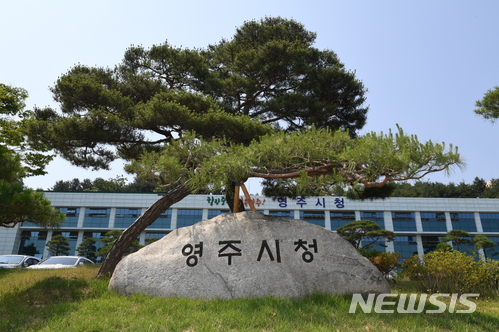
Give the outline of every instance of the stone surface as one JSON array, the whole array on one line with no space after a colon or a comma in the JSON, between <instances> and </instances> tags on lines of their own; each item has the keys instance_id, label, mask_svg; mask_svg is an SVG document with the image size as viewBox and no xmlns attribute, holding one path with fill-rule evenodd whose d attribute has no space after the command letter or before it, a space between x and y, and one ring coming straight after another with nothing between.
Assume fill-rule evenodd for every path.
<instances>
[{"instance_id":1,"label":"stone surface","mask_svg":"<svg viewBox=\"0 0 499 332\"><path fill-rule=\"evenodd\" d=\"M234 214L224 214L209 220L202 221L192 226L177 229L162 239L124 258L118 265L110 281L109 288L122 294L141 293L165 297L212 298L240 298L272 296L290 298L300 297L314 293L342 294L351 293L389 293L389 285L378 270L364 257L359 254L348 242L336 234L324 228L301 220L280 218L255 212L242 212Z\"/></svg>"}]
</instances>

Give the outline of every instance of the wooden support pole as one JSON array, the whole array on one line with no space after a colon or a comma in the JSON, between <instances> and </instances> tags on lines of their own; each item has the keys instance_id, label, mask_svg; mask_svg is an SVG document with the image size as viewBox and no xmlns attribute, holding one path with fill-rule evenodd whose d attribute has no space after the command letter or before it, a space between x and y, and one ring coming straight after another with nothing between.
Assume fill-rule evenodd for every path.
<instances>
[{"instance_id":1,"label":"wooden support pole","mask_svg":"<svg viewBox=\"0 0 499 332\"><path fill-rule=\"evenodd\" d=\"M237 213L238 212L239 202L239 190L240 184L236 184L235 187L234 200L233 213Z\"/></svg>"},{"instance_id":2,"label":"wooden support pole","mask_svg":"<svg viewBox=\"0 0 499 332\"><path fill-rule=\"evenodd\" d=\"M245 196L246 199L248 203L249 204L252 211L256 211L256 209L253 203L253 201L250 196L249 193L246 188L244 183L242 183L241 187Z\"/></svg>"}]
</instances>

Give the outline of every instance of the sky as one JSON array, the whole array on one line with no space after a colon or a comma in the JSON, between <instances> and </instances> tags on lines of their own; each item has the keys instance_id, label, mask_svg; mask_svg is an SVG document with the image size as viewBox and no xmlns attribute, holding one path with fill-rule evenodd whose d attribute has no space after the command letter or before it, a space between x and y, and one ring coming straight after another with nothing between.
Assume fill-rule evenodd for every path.
<instances>
[{"instance_id":1,"label":"sky","mask_svg":"<svg viewBox=\"0 0 499 332\"><path fill-rule=\"evenodd\" d=\"M355 72L368 90L366 103L369 107L366 125L360 133L393 131L398 124L408 134L415 134L420 141L443 142L457 146L467 165L463 170L457 168L448 176L442 173L427 176L422 180L436 182L472 183L476 176L487 180L499 178L499 149L494 142L498 142L499 126L474 114L475 104L487 90L499 85L499 19L499 0L468 1L464 0L375 1L371 0L312 0L306 1L256 0L249 2L218 0L205 1L193 0L172 1L164 0L100 0L74 1L60 0L26 1L5 1L2 5L0 56L0 82L28 90L27 108L49 106L58 108L49 89L61 75L77 64L92 66L113 67L120 62L126 49L132 45L152 46L166 41L175 46L189 48L202 48L233 36L235 29L247 21L276 16L296 20L318 35L314 47L335 51L346 68ZM124 173L122 162L113 162L111 171L88 171L73 166L59 157L46 167L47 175L27 178L24 184L35 189L49 189L59 180L109 178L123 175L131 181L134 176ZM260 192L258 182L250 181L247 185L251 193Z\"/></svg>"}]
</instances>

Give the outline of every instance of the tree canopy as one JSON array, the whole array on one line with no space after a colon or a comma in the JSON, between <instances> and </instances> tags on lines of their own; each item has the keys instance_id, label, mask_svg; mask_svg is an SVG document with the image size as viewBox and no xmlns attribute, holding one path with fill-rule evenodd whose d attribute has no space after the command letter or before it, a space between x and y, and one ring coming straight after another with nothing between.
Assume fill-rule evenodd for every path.
<instances>
[{"instance_id":1,"label":"tree canopy","mask_svg":"<svg viewBox=\"0 0 499 332\"><path fill-rule=\"evenodd\" d=\"M366 197L366 188L378 188L390 181L420 178L426 174L462 164L457 150L451 146L447 152L444 144L419 143L415 136L405 135L402 130L395 134L369 134L359 138L357 131L364 126L368 109L364 104L366 89L353 72L346 69L333 51L314 49L315 34L307 30L298 22L281 18L266 18L259 21L246 21L229 41L225 39L204 49L180 49L166 43L146 49L141 46L132 46L125 53L123 61L112 69L77 65L60 77L52 89L55 99L60 105L60 112L51 108L37 109L30 113L29 136L34 147L49 147L76 166L105 170L113 159L121 158L127 161L126 170L135 174L144 181L171 188L116 240L101 268L101 272L110 273L132 241L166 209L195 190L224 188L228 193L235 183L242 182L251 176L269 178L267 185L275 188L284 185L301 194L331 192L334 187L349 186L360 197Z\"/></svg>"},{"instance_id":2,"label":"tree canopy","mask_svg":"<svg viewBox=\"0 0 499 332\"><path fill-rule=\"evenodd\" d=\"M482 99L477 101L475 105L477 108L474 112L479 115L483 116L484 118L495 122L498 117L499 119L499 86L497 86L487 91Z\"/></svg>"},{"instance_id":3,"label":"tree canopy","mask_svg":"<svg viewBox=\"0 0 499 332\"><path fill-rule=\"evenodd\" d=\"M65 217L51 206L49 201L44 198L43 194L24 187L22 179L28 176L44 174L44 166L51 158L38 152L29 150L25 141L21 118L23 114L24 102L28 95L24 89L11 87L0 83L0 227L15 227L18 223L27 222L32 222L42 226L57 226Z\"/></svg>"},{"instance_id":4,"label":"tree canopy","mask_svg":"<svg viewBox=\"0 0 499 332\"><path fill-rule=\"evenodd\" d=\"M356 220L336 229L338 235L340 235L353 245L356 249L363 248L368 250L375 244L381 241L392 242L395 238L395 234L391 231L381 229L381 225L369 220Z\"/></svg>"}]
</instances>

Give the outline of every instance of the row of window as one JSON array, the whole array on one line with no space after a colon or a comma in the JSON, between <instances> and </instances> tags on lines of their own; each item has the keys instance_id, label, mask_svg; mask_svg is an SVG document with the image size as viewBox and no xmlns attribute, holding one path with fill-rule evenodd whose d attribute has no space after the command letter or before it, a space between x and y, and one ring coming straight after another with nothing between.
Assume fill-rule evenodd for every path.
<instances>
[{"instance_id":1,"label":"row of window","mask_svg":"<svg viewBox=\"0 0 499 332\"><path fill-rule=\"evenodd\" d=\"M47 231L23 231L21 235L21 242L19 250L19 254L35 255L39 256L43 254L44 249L47 238ZM413 255L418 254L417 236L396 236L393 242L394 251L401 253L399 259L401 262ZM441 236L421 236L421 244L423 249L423 253L427 253L435 250L437 244L440 242ZM70 245L71 253L75 252L78 235L78 232L62 232L54 231L52 235L62 234L66 237ZM83 240L90 237L96 240L96 244L97 251L102 245L101 239L106 237L105 232L89 232L85 231L83 234ZM493 257L499 253L499 236L488 236L490 240L496 243L496 247L487 249L487 257ZM145 236L145 243L147 244L163 237L168 233L151 232L147 232ZM463 252L469 249L474 249L472 244L460 244L459 250ZM382 251L386 250L383 243L379 243L372 248Z\"/></svg>"},{"instance_id":2,"label":"row of window","mask_svg":"<svg viewBox=\"0 0 499 332\"><path fill-rule=\"evenodd\" d=\"M47 241L48 231L23 231L21 234L21 241L18 253L28 255L41 257L43 253ZM78 238L78 231L72 231L68 232L62 231L53 231L52 236L53 237L60 234L66 237L70 247L70 254L76 254L76 246ZM99 240L106 237L106 232L89 232L85 231L83 234L83 241L87 238L92 238L97 241L95 244L97 252L104 244ZM148 244L163 237L168 234L168 232L160 233L148 233L145 234L145 244Z\"/></svg>"},{"instance_id":3,"label":"row of window","mask_svg":"<svg viewBox=\"0 0 499 332\"><path fill-rule=\"evenodd\" d=\"M83 228L109 228L110 208L86 208L83 223ZM447 232L445 212L420 212L423 231L428 232ZM392 212L393 231L398 232L416 232L415 212ZM470 232L477 232L474 214L461 212L457 213L451 212L450 217L453 229L458 229ZM114 228L126 228L132 224L142 212L140 208L117 208L114 223ZM202 220L202 209L177 209L177 228L189 226ZM331 230L334 230L356 219L354 211L345 211L337 212L330 212ZM479 213L483 232L499 232L499 213ZM300 211L300 219L325 227L325 211ZM59 208L60 211L66 214L66 219L60 227L77 227L80 212L80 208ZM171 222L172 214L171 210L167 210L149 227L159 229L171 229ZM360 218L364 220L370 220L379 224L381 228L385 228L383 212L360 212ZM270 211L269 214L281 217L294 218L294 211ZM227 212L227 210L208 210L208 219ZM24 226L36 226L25 222Z\"/></svg>"}]
</instances>

